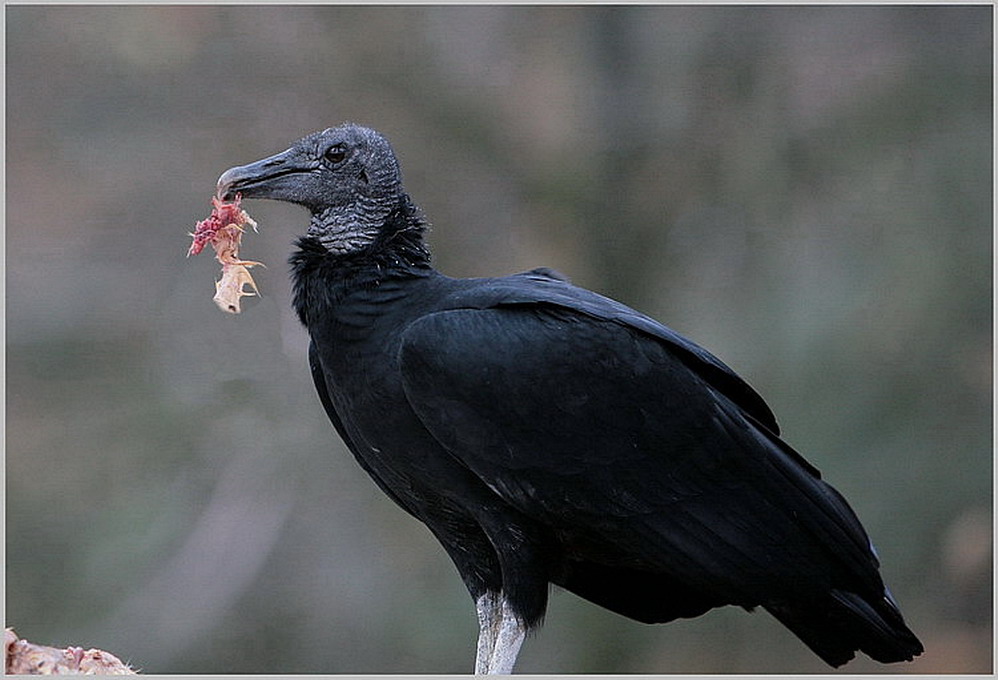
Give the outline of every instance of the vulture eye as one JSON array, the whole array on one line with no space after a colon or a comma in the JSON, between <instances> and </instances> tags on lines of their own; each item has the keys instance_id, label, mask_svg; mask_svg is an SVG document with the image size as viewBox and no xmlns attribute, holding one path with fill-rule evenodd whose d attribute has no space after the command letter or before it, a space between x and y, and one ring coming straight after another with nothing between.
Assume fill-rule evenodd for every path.
<instances>
[{"instance_id":1,"label":"vulture eye","mask_svg":"<svg viewBox=\"0 0 998 680\"><path fill-rule=\"evenodd\" d=\"M337 164L343 161L347 154L346 148L340 144L329 147L324 153L325 160L332 164Z\"/></svg>"}]
</instances>

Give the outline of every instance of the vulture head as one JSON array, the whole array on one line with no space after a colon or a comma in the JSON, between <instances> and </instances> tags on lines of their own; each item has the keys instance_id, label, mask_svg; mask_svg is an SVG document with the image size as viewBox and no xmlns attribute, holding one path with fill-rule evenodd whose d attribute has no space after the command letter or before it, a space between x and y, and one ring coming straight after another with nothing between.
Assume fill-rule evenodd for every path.
<instances>
[{"instance_id":1,"label":"vulture head","mask_svg":"<svg viewBox=\"0 0 998 680\"><path fill-rule=\"evenodd\" d=\"M308 209L312 215L308 235L318 239L329 252L344 254L362 250L379 240L389 226L398 221L390 218L399 213L400 206L411 207L402 187L400 169L394 152L388 140L376 131L354 124L348 123L303 137L285 151L261 160L227 170L218 178L217 195L224 200L231 200L238 194L247 199L270 199L298 204Z\"/></svg>"}]
</instances>

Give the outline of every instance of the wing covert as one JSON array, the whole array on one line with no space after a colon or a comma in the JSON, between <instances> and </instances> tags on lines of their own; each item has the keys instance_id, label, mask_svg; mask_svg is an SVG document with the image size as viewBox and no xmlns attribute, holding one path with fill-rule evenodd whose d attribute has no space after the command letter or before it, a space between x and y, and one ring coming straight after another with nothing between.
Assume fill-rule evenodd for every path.
<instances>
[{"instance_id":1,"label":"wing covert","mask_svg":"<svg viewBox=\"0 0 998 680\"><path fill-rule=\"evenodd\" d=\"M503 278L482 280L486 285L474 285L452 296L449 304L452 308L491 309L502 307L516 307L533 308L538 306L555 307L574 314L614 322L655 339L670 346L676 357L713 386L732 400L774 434L778 435L780 430L774 414L761 396L725 363L705 349L657 321L615 300L573 285L564 276L542 268Z\"/></svg>"}]
</instances>

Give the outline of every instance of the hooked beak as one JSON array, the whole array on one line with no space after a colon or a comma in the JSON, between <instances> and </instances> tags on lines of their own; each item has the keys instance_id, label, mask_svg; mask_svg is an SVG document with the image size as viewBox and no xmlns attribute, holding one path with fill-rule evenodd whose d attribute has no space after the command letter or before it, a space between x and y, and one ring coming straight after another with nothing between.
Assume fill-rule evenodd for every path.
<instances>
[{"instance_id":1,"label":"hooked beak","mask_svg":"<svg viewBox=\"0 0 998 680\"><path fill-rule=\"evenodd\" d=\"M256 198L295 201L296 190L300 182L295 176L310 172L316 168L315 164L307 162L297 149L292 148L278 154L249 164L228 169L220 176L217 183L216 196L222 200L233 200L238 193L245 198Z\"/></svg>"}]
</instances>

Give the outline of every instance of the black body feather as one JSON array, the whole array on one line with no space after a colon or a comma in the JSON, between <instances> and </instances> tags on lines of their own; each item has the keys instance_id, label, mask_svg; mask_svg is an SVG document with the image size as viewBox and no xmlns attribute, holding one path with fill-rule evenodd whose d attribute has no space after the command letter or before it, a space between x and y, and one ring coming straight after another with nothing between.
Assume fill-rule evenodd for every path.
<instances>
[{"instance_id":1,"label":"black body feather","mask_svg":"<svg viewBox=\"0 0 998 680\"><path fill-rule=\"evenodd\" d=\"M453 280L422 266L391 267L392 255L373 258L367 267L343 267L307 245L293 257L299 315L308 321L313 377L328 414L358 460L385 493L428 526L452 556L473 596L503 588L529 625L542 619L550 582L629 618L649 623L699 615L718 605L764 606L831 665L842 665L858 649L883 662L909 659L921 649L886 593L868 537L849 506L800 455L778 438L775 418L758 394L712 355L660 324L622 305L545 274L531 273L498 279Z\"/></svg>"}]
</instances>

